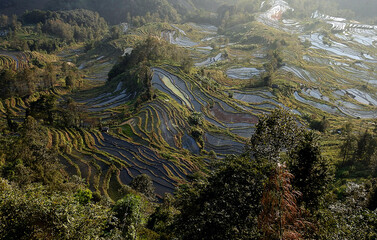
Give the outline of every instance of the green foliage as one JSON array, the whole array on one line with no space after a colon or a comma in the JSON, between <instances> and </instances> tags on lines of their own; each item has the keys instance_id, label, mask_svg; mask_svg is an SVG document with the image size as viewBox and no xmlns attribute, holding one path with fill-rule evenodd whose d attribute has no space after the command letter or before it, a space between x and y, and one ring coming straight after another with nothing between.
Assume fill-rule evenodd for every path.
<instances>
[{"instance_id":1,"label":"green foliage","mask_svg":"<svg viewBox=\"0 0 377 240\"><path fill-rule=\"evenodd\" d=\"M280 159L280 155L283 151L287 150L288 152L296 147L301 141L303 130L303 128L298 126L298 123L294 116L288 110L280 109L275 109L270 115L266 115L261 118L256 126L255 134L251 137L250 141L247 146L247 151L251 153L257 160L260 159L266 158L273 162L278 162Z\"/></svg>"},{"instance_id":2,"label":"green foliage","mask_svg":"<svg viewBox=\"0 0 377 240\"><path fill-rule=\"evenodd\" d=\"M50 7L54 9L75 9L79 8L92 9L99 12L103 16L111 23L116 24L126 21L135 25L140 26L148 20L151 21L162 21L167 20L175 22L179 21L180 17L176 9L175 10L167 0L143 0L139 1L125 0L115 0L111 2L106 2L98 0L92 0L72 1L68 3L63 0L49 0ZM152 9L156 12L153 14L149 13Z\"/></svg>"},{"instance_id":3,"label":"green foliage","mask_svg":"<svg viewBox=\"0 0 377 240\"><path fill-rule=\"evenodd\" d=\"M193 66L194 66L194 62L193 62L192 58L189 57L188 59L187 57L183 59L182 62L181 67L182 65L182 70L187 74L189 74Z\"/></svg>"},{"instance_id":4,"label":"green foliage","mask_svg":"<svg viewBox=\"0 0 377 240\"><path fill-rule=\"evenodd\" d=\"M193 126L195 127L191 127L190 133L193 138L199 143L199 146L203 147L204 142L203 138L204 132L201 128L197 127Z\"/></svg>"},{"instance_id":5,"label":"green foliage","mask_svg":"<svg viewBox=\"0 0 377 240\"><path fill-rule=\"evenodd\" d=\"M17 72L10 69L6 69L0 70L0 93L2 98L8 98L16 96L28 96L35 92L36 88L37 82L36 70L33 70L29 68L26 68Z\"/></svg>"},{"instance_id":6,"label":"green foliage","mask_svg":"<svg viewBox=\"0 0 377 240\"><path fill-rule=\"evenodd\" d=\"M217 9L217 25L219 25L219 32L221 35L226 28L232 27L236 25L250 22L255 20L254 13L259 11L262 1L260 0L251 0L247 1L236 1L235 5L224 4Z\"/></svg>"},{"instance_id":7,"label":"green foliage","mask_svg":"<svg viewBox=\"0 0 377 240\"><path fill-rule=\"evenodd\" d=\"M92 204L83 206L74 198L72 194L50 193L40 186L25 186L22 190L7 183L4 179L0 179L0 239L76 239L98 239L103 235L110 217L110 213L108 208L101 206ZM109 235L106 239L113 239Z\"/></svg>"},{"instance_id":8,"label":"green foliage","mask_svg":"<svg viewBox=\"0 0 377 240\"><path fill-rule=\"evenodd\" d=\"M252 161L246 156L240 157L232 157L222 161L214 172L205 182L197 182L187 186L180 186L177 196L177 207L181 213L177 216L177 220L174 224L175 233L179 239L254 239L258 236L257 217L261 210L260 202L263 190L263 184L266 179L266 175L270 168L265 164L259 163Z\"/></svg>"},{"instance_id":9,"label":"green foliage","mask_svg":"<svg viewBox=\"0 0 377 240\"><path fill-rule=\"evenodd\" d=\"M370 164L372 157L376 155L377 153L377 138L367 131L364 132L364 133L360 135L357 144L354 154L355 159L364 162L362 163Z\"/></svg>"},{"instance_id":10,"label":"green foliage","mask_svg":"<svg viewBox=\"0 0 377 240\"><path fill-rule=\"evenodd\" d=\"M268 56L269 62L263 65L266 72L273 73L278 69L283 66L283 59L281 53L279 49L275 49L268 52Z\"/></svg>"},{"instance_id":11,"label":"green foliage","mask_svg":"<svg viewBox=\"0 0 377 240\"><path fill-rule=\"evenodd\" d=\"M203 123L203 118L202 113L198 112L194 112L189 116L188 120L190 125L197 126L197 125L201 126Z\"/></svg>"},{"instance_id":12,"label":"green foliage","mask_svg":"<svg viewBox=\"0 0 377 240\"><path fill-rule=\"evenodd\" d=\"M113 208L113 210L117 219L117 226L121 231L123 236L127 239L136 239L137 232L140 228L145 222L145 218L143 210L144 204L140 196L129 194L123 198L117 201Z\"/></svg>"},{"instance_id":13,"label":"green foliage","mask_svg":"<svg viewBox=\"0 0 377 240\"><path fill-rule=\"evenodd\" d=\"M23 25L16 18L11 21L3 19L4 23L2 24L8 23L8 27L13 30L9 33L7 37L9 44L12 49L23 51L45 51L50 53L75 42L84 42L97 39L102 39L108 31L108 26L105 20L96 13L88 10L76 9L77 10L63 11L55 11L57 12L36 10L30 11L26 11L21 17ZM35 26L32 29L30 26L31 24ZM16 33L23 33L21 34L14 34Z\"/></svg>"},{"instance_id":14,"label":"green foliage","mask_svg":"<svg viewBox=\"0 0 377 240\"><path fill-rule=\"evenodd\" d=\"M39 99L35 101L30 103L30 106L27 112L27 116L28 114L36 119L40 119L52 124L54 120L53 115L53 110L55 109L56 105L56 97L52 95L42 95Z\"/></svg>"},{"instance_id":15,"label":"green foliage","mask_svg":"<svg viewBox=\"0 0 377 240\"><path fill-rule=\"evenodd\" d=\"M79 189L74 196L79 203L83 205L85 205L89 203L93 197L92 198L92 193L89 189L85 189L83 190Z\"/></svg>"},{"instance_id":16,"label":"green foliage","mask_svg":"<svg viewBox=\"0 0 377 240\"><path fill-rule=\"evenodd\" d=\"M130 184L130 187L146 196L148 200L152 201L155 200L155 188L153 185L153 183L151 177L145 174L140 174L133 179Z\"/></svg>"},{"instance_id":17,"label":"green foliage","mask_svg":"<svg viewBox=\"0 0 377 240\"><path fill-rule=\"evenodd\" d=\"M172 231L171 227L174 222L175 217L178 213L177 209L174 206L175 199L174 198L171 194L166 194L164 197L162 204L159 205L151 216L149 217L147 225L148 228L151 229L156 232L160 235L160 239L170 239L172 236Z\"/></svg>"},{"instance_id":18,"label":"green foliage","mask_svg":"<svg viewBox=\"0 0 377 240\"><path fill-rule=\"evenodd\" d=\"M330 127L330 123L329 122L326 118L325 116L321 119L323 120L310 120L310 128L314 130L321 131L319 132L324 132Z\"/></svg>"},{"instance_id":19,"label":"green foliage","mask_svg":"<svg viewBox=\"0 0 377 240\"><path fill-rule=\"evenodd\" d=\"M299 200L299 202L304 204L307 209L314 210L318 210L319 207L326 193L329 189L329 185L332 181L333 175L330 164L321 154L318 137L315 133L308 131L303 134L303 137L299 145L290 153L289 168L290 172L294 175L294 179L292 181L294 188L301 192L302 196Z\"/></svg>"},{"instance_id":20,"label":"green foliage","mask_svg":"<svg viewBox=\"0 0 377 240\"><path fill-rule=\"evenodd\" d=\"M377 208L377 186L375 185L374 185L371 190L368 196L367 203L367 208L372 211L376 210ZM375 183L375 179L376 180L375 178L373 182Z\"/></svg>"},{"instance_id":21,"label":"green foliage","mask_svg":"<svg viewBox=\"0 0 377 240\"><path fill-rule=\"evenodd\" d=\"M38 124L36 120L29 116L23 125L20 133L20 137L0 137L0 156L3 156L5 160L4 164L1 168L1 176L9 180L14 181L20 184L27 184L33 182L41 182L53 188L58 188L62 187L64 179L61 171L60 170L61 166L58 164L58 160L55 152L46 148L48 141L46 129Z\"/></svg>"},{"instance_id":22,"label":"green foliage","mask_svg":"<svg viewBox=\"0 0 377 240\"><path fill-rule=\"evenodd\" d=\"M107 24L104 19L99 16L99 14L88 10L79 9L77 10L65 11L61 11L55 12L35 10L30 12L26 12L22 17L25 24L36 24L40 23L42 32L56 36L68 42L74 40L80 42L98 38L102 36L107 30Z\"/></svg>"},{"instance_id":23,"label":"green foliage","mask_svg":"<svg viewBox=\"0 0 377 240\"><path fill-rule=\"evenodd\" d=\"M261 74L262 81L264 86L270 87L272 86L273 78L273 73L271 72L265 72Z\"/></svg>"},{"instance_id":24,"label":"green foliage","mask_svg":"<svg viewBox=\"0 0 377 240\"><path fill-rule=\"evenodd\" d=\"M28 52L23 53L5 53L13 57L12 59L14 66L10 65L4 65L2 69L0 66L0 98L4 99L14 97L27 97L34 94L37 91L41 91L53 88L57 81L57 76L64 78L67 76L72 80L75 87L79 81L79 76L77 68L70 66L66 63L61 66L61 72L59 67L49 61L44 59L41 54ZM19 59L17 61L13 61L13 58Z\"/></svg>"},{"instance_id":25,"label":"green foliage","mask_svg":"<svg viewBox=\"0 0 377 240\"><path fill-rule=\"evenodd\" d=\"M352 126L351 124L347 124L343 130L345 134L345 138L343 143L340 147L340 155L342 158L344 163L351 159L353 152L356 147L357 138L356 137L352 132Z\"/></svg>"},{"instance_id":26,"label":"green foliage","mask_svg":"<svg viewBox=\"0 0 377 240\"><path fill-rule=\"evenodd\" d=\"M341 201L334 202L329 209L331 211L327 213L320 219L320 227L318 233L320 239L348 239L357 240L359 239L364 240L375 239L377 236L377 212L368 210L365 206L367 197L367 192L364 186L362 185L350 182L346 185L345 196Z\"/></svg>"},{"instance_id":27,"label":"green foliage","mask_svg":"<svg viewBox=\"0 0 377 240\"><path fill-rule=\"evenodd\" d=\"M77 128L81 126L81 121L85 118L86 114L84 108L77 103L73 100L73 99L69 98L65 101L61 101L53 115L54 115L54 125L58 126L59 127L75 127Z\"/></svg>"}]
</instances>

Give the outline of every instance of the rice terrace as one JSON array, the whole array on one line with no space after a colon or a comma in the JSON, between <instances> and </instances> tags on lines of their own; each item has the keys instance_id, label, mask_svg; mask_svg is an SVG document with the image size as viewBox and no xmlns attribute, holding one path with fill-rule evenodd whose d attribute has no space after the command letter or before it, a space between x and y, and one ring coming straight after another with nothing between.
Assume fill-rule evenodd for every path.
<instances>
[{"instance_id":1,"label":"rice terrace","mask_svg":"<svg viewBox=\"0 0 377 240\"><path fill-rule=\"evenodd\" d=\"M348 0L249 0L152 0L78 1L44 0L36 1L0 1L0 150L0 239L375 239L377 235L377 21L376 3L367 8Z\"/></svg>"}]
</instances>

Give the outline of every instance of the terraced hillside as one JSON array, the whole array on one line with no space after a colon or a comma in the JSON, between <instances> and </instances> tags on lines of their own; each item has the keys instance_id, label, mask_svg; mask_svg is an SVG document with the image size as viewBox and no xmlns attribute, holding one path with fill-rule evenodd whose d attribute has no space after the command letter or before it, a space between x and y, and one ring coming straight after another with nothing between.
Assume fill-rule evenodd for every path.
<instances>
[{"instance_id":1,"label":"terraced hillside","mask_svg":"<svg viewBox=\"0 0 377 240\"><path fill-rule=\"evenodd\" d=\"M286 64L280 71L289 73L303 81L299 90L294 92L295 101L316 108L331 114L356 118L376 118L375 92L377 75L374 70L377 62L376 40L377 26L361 24L341 18L324 15L317 11L312 14L312 19L305 23L292 20L277 19L263 14L259 21L282 31L295 34L306 47L293 59ZM275 1L275 14L284 12L287 8L278 6L287 6L283 1ZM317 24L320 29L315 28L305 32L305 28L312 27Z\"/></svg>"},{"instance_id":2,"label":"terraced hillside","mask_svg":"<svg viewBox=\"0 0 377 240\"><path fill-rule=\"evenodd\" d=\"M30 66L47 62L47 60L51 61L52 60L54 61L51 56L47 57L37 52L16 52L4 51L0 51L0 68L10 69L17 70L23 69Z\"/></svg>"},{"instance_id":3,"label":"terraced hillside","mask_svg":"<svg viewBox=\"0 0 377 240\"><path fill-rule=\"evenodd\" d=\"M377 118L377 74L375 70L377 62L377 26L358 24L345 19L328 16L315 12L309 20L284 19L284 12L291 8L284 0L268 1L270 8L256 14L255 21L239 24L225 29L220 36L216 26L188 23L180 24L150 23L138 28L127 29L120 39L111 42L111 51L96 49L86 53L83 49L60 53L61 57L69 62L74 60L86 77L85 90L73 93L72 97L88 110L88 114L102 129L85 128L81 129L50 129L50 147L59 150L61 160L69 174L81 176L92 190L114 199L119 198L119 190L137 176L144 173L151 176L159 198L166 192L173 192L176 186L186 181L187 175L209 166L211 159L224 158L229 154L238 154L244 151L244 146L255 130L255 125L262 115L280 107L288 109L297 115L298 121L305 125L305 119L327 117L336 128L342 121ZM138 42L150 35L189 50L194 66L187 72L175 63L162 61L153 63L151 83L153 97L135 107L136 93L132 92L126 81L111 81L106 83L107 75L117 58L131 54ZM1 56L4 65L18 69L32 57L8 53ZM27 104L21 98L1 102L0 109L5 114L5 104L16 115L21 115ZM201 118L201 124L191 124L190 119L194 116Z\"/></svg>"}]
</instances>

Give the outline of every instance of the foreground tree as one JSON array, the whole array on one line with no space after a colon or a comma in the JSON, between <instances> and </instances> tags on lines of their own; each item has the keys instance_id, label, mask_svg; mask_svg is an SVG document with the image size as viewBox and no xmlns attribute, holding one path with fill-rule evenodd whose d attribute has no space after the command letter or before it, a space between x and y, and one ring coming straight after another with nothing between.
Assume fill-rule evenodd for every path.
<instances>
[{"instance_id":1,"label":"foreground tree","mask_svg":"<svg viewBox=\"0 0 377 240\"><path fill-rule=\"evenodd\" d=\"M214 173L212 173L207 182L198 182L190 187L181 187L178 196L177 202L178 208L181 212L178 217L174 225L174 229L177 236L181 239L254 239L259 236L259 231L257 227L257 217L261 210L260 202L263 190L263 185L267 177L269 169L268 165L261 162L251 161L247 155L239 157L232 157L222 162Z\"/></svg>"},{"instance_id":2,"label":"foreground tree","mask_svg":"<svg viewBox=\"0 0 377 240\"><path fill-rule=\"evenodd\" d=\"M140 228L145 222L145 217L143 213L144 202L141 197L133 194L128 194L123 198L117 201L112 210L115 212L115 217L117 218L116 227L121 231L122 235L125 239L137 239L137 232Z\"/></svg>"},{"instance_id":3,"label":"foreground tree","mask_svg":"<svg viewBox=\"0 0 377 240\"><path fill-rule=\"evenodd\" d=\"M33 239L98 239L102 237L106 239L114 239L110 234L106 235L105 230L107 227L107 223L110 218L111 214L108 208L99 205L91 204L83 205L79 203L73 195L69 193L63 194L48 192L44 187L37 185L29 185L25 186L21 189L8 183L5 179L0 178L0 239L12 240Z\"/></svg>"},{"instance_id":4,"label":"foreground tree","mask_svg":"<svg viewBox=\"0 0 377 240\"><path fill-rule=\"evenodd\" d=\"M22 185L28 184L34 182L42 182L43 184L51 186L51 188L59 188L64 180L61 170L61 166L58 161L56 152L46 147L48 143L48 138L47 129L40 125L38 123L33 117L29 116L26 119L20 131L20 137L10 138L0 136L0 155L4 160L4 164L0 164L0 173L2 177Z\"/></svg>"},{"instance_id":5,"label":"foreground tree","mask_svg":"<svg viewBox=\"0 0 377 240\"><path fill-rule=\"evenodd\" d=\"M355 160L357 160L361 161L366 164L370 164L373 157L373 156L377 155L377 138L371 133L367 131L365 131L359 138L357 144L357 146L355 150L354 155Z\"/></svg>"},{"instance_id":6,"label":"foreground tree","mask_svg":"<svg viewBox=\"0 0 377 240\"><path fill-rule=\"evenodd\" d=\"M148 200L153 201L155 200L155 188L152 181L151 177L146 174L140 174L133 179L130 184L131 188L145 195L145 198L146 196Z\"/></svg>"},{"instance_id":7,"label":"foreground tree","mask_svg":"<svg viewBox=\"0 0 377 240\"><path fill-rule=\"evenodd\" d=\"M317 210L325 194L328 190L329 185L332 181L333 177L333 173L329 161L322 156L317 135L311 131L306 131L303 135L302 142L290 153L289 168L290 171L294 176L292 183L295 188L302 193L302 197L299 202L304 203L306 208L313 210Z\"/></svg>"},{"instance_id":8,"label":"foreground tree","mask_svg":"<svg viewBox=\"0 0 377 240\"><path fill-rule=\"evenodd\" d=\"M287 170L286 166L278 164L278 165L274 172L270 177L268 182L266 185L261 202L263 209L258 219L259 226L263 233L262 239L269 240L274 240L303 239L303 233L307 225L310 225L301 216L301 209L297 204L297 200L302 194L292 188L291 180L295 177Z\"/></svg>"},{"instance_id":9,"label":"foreground tree","mask_svg":"<svg viewBox=\"0 0 377 240\"><path fill-rule=\"evenodd\" d=\"M302 133L306 130L303 128L298 126L298 121L288 110L280 109L275 109L270 115L266 115L261 118L256 126L255 134L251 138L246 150L257 159L262 158L266 158L272 162L280 162L281 154L285 152L290 151L300 144L302 137Z\"/></svg>"}]
</instances>

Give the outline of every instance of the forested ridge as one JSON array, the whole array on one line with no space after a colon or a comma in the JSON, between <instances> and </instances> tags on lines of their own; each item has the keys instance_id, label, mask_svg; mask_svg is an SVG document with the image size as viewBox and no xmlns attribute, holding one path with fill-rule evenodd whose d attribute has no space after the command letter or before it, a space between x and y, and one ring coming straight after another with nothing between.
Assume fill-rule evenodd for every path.
<instances>
[{"instance_id":1,"label":"forested ridge","mask_svg":"<svg viewBox=\"0 0 377 240\"><path fill-rule=\"evenodd\" d=\"M174 0L54 1L0 0L0 239L269 239L366 239L377 239L377 97L376 93L377 29L371 2L365 10L361 3L345 0L319 1L204 0Z\"/></svg>"},{"instance_id":2,"label":"forested ridge","mask_svg":"<svg viewBox=\"0 0 377 240\"><path fill-rule=\"evenodd\" d=\"M53 11L60 10L87 9L98 12L109 22L113 24L119 23L137 17L145 17L148 12L154 15L155 19L167 19L174 22L180 21L187 14L191 12L197 12L205 9L212 12L216 12L219 7L223 5L245 4L259 7L262 1L224 0L208 0L204 1L186 0L181 1L165 0L145 0L141 1L121 0L107 2L95 0L68 1L52 0L31 1L19 0L2 0L0 3L0 13L10 15L14 13L21 14L26 10L32 10L36 9ZM375 12L373 11L377 6L375 2L367 0L357 2L350 0L312 1L290 0L289 2L297 11L301 16L309 17L315 10L319 10L331 15L339 15L345 17L355 18L359 20L375 20ZM256 5L254 2L260 2Z\"/></svg>"}]
</instances>

